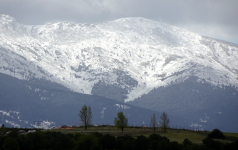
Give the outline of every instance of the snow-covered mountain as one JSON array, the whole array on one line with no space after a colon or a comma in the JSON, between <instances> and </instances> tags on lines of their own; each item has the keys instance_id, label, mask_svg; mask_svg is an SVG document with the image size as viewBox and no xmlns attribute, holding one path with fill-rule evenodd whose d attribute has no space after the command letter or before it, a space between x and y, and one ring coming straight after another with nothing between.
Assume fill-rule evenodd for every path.
<instances>
[{"instance_id":1,"label":"snow-covered mountain","mask_svg":"<svg viewBox=\"0 0 238 150\"><path fill-rule=\"evenodd\" d=\"M193 111L193 106L198 106L195 112L204 113L205 109L213 111L211 107L219 102L219 112L231 110L237 112L233 109L238 107L237 89L238 85L238 45L202 36L177 27L143 18L126 18L95 24L77 24L69 22L64 22L54 23L36 26L28 26L20 24L12 17L5 15L0 15L0 73L10 75L19 79L28 80L34 78L45 79L62 85L75 92L86 94L97 95L149 109L163 111L168 111L173 115L177 114L184 115ZM232 97L223 100L227 105L224 109L221 103L222 99L216 101L215 99L208 96L205 100L203 99L193 98L193 91L199 92L198 86L204 90L202 83L207 87L211 86L210 90L213 95L217 95L220 89L231 88L229 92L225 90L222 91ZM184 85L187 93L182 90L178 93L178 89L171 90L171 87ZM185 101L180 99L187 99L188 92L191 98ZM172 98L167 98L177 92L178 94ZM192 105L178 105L189 102ZM168 93L163 95L162 89ZM200 115L197 120L201 119ZM191 88L191 92L187 91Z\"/></svg>"}]
</instances>

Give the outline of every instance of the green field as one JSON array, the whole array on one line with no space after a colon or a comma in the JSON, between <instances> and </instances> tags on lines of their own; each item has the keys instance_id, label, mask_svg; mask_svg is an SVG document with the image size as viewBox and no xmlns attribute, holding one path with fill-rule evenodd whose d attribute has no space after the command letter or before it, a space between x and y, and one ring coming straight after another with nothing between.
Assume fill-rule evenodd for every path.
<instances>
[{"instance_id":1,"label":"green field","mask_svg":"<svg viewBox=\"0 0 238 150\"><path fill-rule=\"evenodd\" d=\"M43 150L48 149L66 149L70 150L75 149L89 149L93 148L98 150L99 149L113 149L117 150L122 149L142 149L140 150L149 149L184 149L188 150L197 149L206 149L213 150L218 148L223 149L238 149L238 133L224 133L225 136L218 136L223 134L218 130L214 130L209 134L211 132L203 131L195 131L183 129L169 129L165 132L158 129L155 131L156 135L153 135L153 131L152 128L143 127L131 127L125 128L123 133L118 129L112 126L94 126L88 127L88 130L84 130L84 127L77 127L73 128L65 126L67 128L44 130L46 129L10 128L4 128L0 129L0 149L22 149L20 150L29 149L39 149ZM207 138L208 135L215 138L219 137L222 139L215 139ZM35 130L33 134L31 131ZM12 148L13 145L16 148Z\"/></svg>"},{"instance_id":2,"label":"green field","mask_svg":"<svg viewBox=\"0 0 238 150\"><path fill-rule=\"evenodd\" d=\"M232 133L224 132L225 137L226 136L230 136L238 138L238 133Z\"/></svg>"},{"instance_id":3,"label":"green field","mask_svg":"<svg viewBox=\"0 0 238 150\"><path fill-rule=\"evenodd\" d=\"M41 132L61 132L67 134L67 133L71 133L73 134L77 133L86 134L84 135L90 134L94 132L98 132L104 134L108 134L112 135L116 137L118 136L127 135L131 136L135 138L140 135L143 135L147 137L152 134L153 134L153 130L149 128L139 128L141 127L133 128L134 127L124 129L123 133L118 129L114 127L110 126L102 127L103 126L94 127L88 127L88 130L84 130L84 128L83 127L75 128L61 129L41 130ZM198 144L202 143L202 140L206 138L209 132L205 131L195 131L180 129L169 129L165 132L164 132L160 130L156 130L155 134L159 134L166 137L172 141L176 141L180 143L182 143L185 138L187 138L193 142ZM225 140L219 140L225 142L230 142L236 138L238 138L238 133L230 133L224 132L224 135L228 138ZM10 128L6 128L4 129L0 129L7 131L12 129ZM25 133L23 134L27 134L29 133Z\"/></svg>"},{"instance_id":4,"label":"green field","mask_svg":"<svg viewBox=\"0 0 238 150\"><path fill-rule=\"evenodd\" d=\"M131 136L135 138L140 135L143 135L147 137L152 134L153 134L153 131L151 129L147 128L148 129L136 128L129 128L125 129L123 133L118 129L117 129L114 127L89 127L86 131L82 128L66 129L60 129L46 130L43 132L56 132L69 133L73 133L90 134L94 132L98 132L104 134L108 134L112 135L116 137L118 136L127 135ZM160 130L156 130L156 134L159 134L166 137L172 141L176 141L180 143L182 143L185 138L187 138L193 142L198 144L202 143L202 140L206 138L209 132L203 131L195 131L179 129L169 129L165 132L164 132ZM238 138L238 133L224 133L224 135L229 137ZM227 142L231 142L230 138L226 140L222 140L220 141Z\"/></svg>"}]
</instances>

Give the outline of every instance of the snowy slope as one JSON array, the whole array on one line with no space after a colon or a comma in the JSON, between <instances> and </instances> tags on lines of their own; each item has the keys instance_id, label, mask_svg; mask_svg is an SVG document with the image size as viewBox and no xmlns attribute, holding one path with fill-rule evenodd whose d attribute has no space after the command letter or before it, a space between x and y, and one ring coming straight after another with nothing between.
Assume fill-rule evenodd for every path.
<instances>
[{"instance_id":1,"label":"snowy slope","mask_svg":"<svg viewBox=\"0 0 238 150\"><path fill-rule=\"evenodd\" d=\"M27 26L20 24L12 17L5 15L0 15L0 72L6 74L22 79L37 78L44 78L56 82L65 86L76 92L88 94L95 94L121 101L132 101L156 88L169 85L173 82L181 82L187 79L191 76L195 76L217 86L226 85L238 87L238 45L201 36L176 27L142 18L124 18L112 21L95 24L78 24L67 22L63 22L34 26ZM99 89L109 90L109 94ZM111 91L115 93L110 95Z\"/></svg>"}]
</instances>

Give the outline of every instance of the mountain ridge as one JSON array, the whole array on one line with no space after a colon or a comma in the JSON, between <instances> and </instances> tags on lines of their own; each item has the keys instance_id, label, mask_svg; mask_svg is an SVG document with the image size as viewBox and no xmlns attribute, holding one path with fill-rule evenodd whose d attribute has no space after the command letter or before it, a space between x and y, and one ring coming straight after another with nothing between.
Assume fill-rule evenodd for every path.
<instances>
[{"instance_id":1,"label":"mountain ridge","mask_svg":"<svg viewBox=\"0 0 238 150\"><path fill-rule=\"evenodd\" d=\"M62 23L49 24L38 26L31 26L31 32L25 34L31 34L26 39L29 44L26 43L25 47L21 48L19 43L12 45L16 46L15 53L17 49L29 49L24 52L18 54L25 58L26 53L33 55L28 60L32 61L35 65L43 69L43 72L50 72L55 68L53 76L56 76L55 81L65 85L74 91L81 93L92 94L92 87L103 78L92 77L87 80L95 80L92 82L87 82L74 76L81 76L77 74L77 68L83 67L92 71L96 74L103 74L108 71L115 76L113 69L121 70L138 82L138 86L129 88L132 90L125 101L130 101L138 97L138 90L142 95L149 92L151 89L166 85L170 81L162 83L160 79L166 81L166 78L174 77L173 82L177 79L172 72L178 73L186 70L186 68L192 67L193 63L204 65L204 63L209 63L210 67L215 68L212 61L217 62L223 66L218 68L233 78L232 84L238 85L237 79L234 80L234 74L232 75L225 68L229 70L236 69L235 66L238 66L237 59L238 55L236 51L231 64L233 68L229 68L227 60L220 61L215 51L210 52L208 46L212 47L213 45L209 43L208 39L198 35L179 28L158 23L147 19L137 18L124 18L95 25L84 26L81 24L73 24L73 28L77 28L79 36L70 36L76 33L71 31L71 26L62 27ZM79 84L84 84L84 89L75 85L69 84L65 82L70 82L71 78ZM208 61L200 59L206 57L196 49L202 50L209 55ZM69 73L56 77L65 69ZM129 26L128 33L121 35L125 28ZM137 22L135 29L130 22ZM82 72L87 76L90 76L87 71ZM171 34L173 32L178 32L179 29L179 35ZM195 40L188 40L191 35ZM156 38L157 43L154 43L154 40L149 38ZM3 36L2 41L1 46L5 43ZM52 67L49 67L48 61L52 63ZM158 25L167 26L168 29L164 28ZM140 66L134 63L140 61ZM29 30L30 26L27 26L25 30ZM8 19L12 21L15 23L15 19ZM114 79L110 84L116 83ZM61 42L66 40L66 45ZM141 35L148 31L147 35ZM231 55L228 49L227 55ZM46 56L45 60L40 56ZM237 78L237 74L235 70L235 78ZM227 84L226 80L221 84ZM174 43L180 44L178 46L174 45ZM201 41L206 44L201 45ZM167 52L172 50L172 54ZM55 64L60 62L60 66ZM127 39L123 41L118 39ZM198 60L195 63L194 58ZM72 41L75 37L76 41ZM224 54L221 50L220 54ZM177 65L171 63L176 62ZM70 26L70 23L65 24ZM69 40L64 39L69 37ZM131 30L132 27L135 31ZM84 37L88 35L90 37ZM154 58L152 54L156 56ZM68 64L72 64L70 67ZM182 68L180 70L176 68ZM74 58L74 56L79 58ZM104 71L99 71L101 69ZM63 81L64 79L68 81Z\"/></svg>"},{"instance_id":2,"label":"mountain ridge","mask_svg":"<svg viewBox=\"0 0 238 150\"><path fill-rule=\"evenodd\" d=\"M43 25L26 26L18 23L14 18L4 15L0 15L0 73L6 74L22 80L43 79L63 86L77 93L100 96L109 99L155 111L165 111L172 115L185 119L189 125L208 126L210 127L219 124L225 129L222 119L235 125L237 123L233 120L226 117L230 115L232 119L237 112L238 102L236 98L238 86L238 45L223 41L203 36L166 24L142 18L125 18L94 24L78 24L66 22L51 23ZM229 129L236 130L234 126L230 125ZM204 113L206 116L204 120Z\"/></svg>"}]
</instances>

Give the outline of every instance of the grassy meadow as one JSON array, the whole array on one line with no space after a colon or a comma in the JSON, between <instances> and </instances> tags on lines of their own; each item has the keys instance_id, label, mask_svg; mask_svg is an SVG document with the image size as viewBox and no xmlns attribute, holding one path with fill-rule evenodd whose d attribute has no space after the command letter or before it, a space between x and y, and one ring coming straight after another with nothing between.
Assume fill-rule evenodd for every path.
<instances>
[{"instance_id":1,"label":"grassy meadow","mask_svg":"<svg viewBox=\"0 0 238 150\"><path fill-rule=\"evenodd\" d=\"M57 129L45 130L42 132L61 132L66 134L68 133L72 133L72 134L76 133L87 134L85 135L90 134L94 132L98 132L104 134L102 135L108 134L112 135L116 137L118 136L127 135L131 136L135 138L140 135L143 135L147 137L152 134L153 134L153 130L149 128L138 128L140 127L132 128L134 127L124 129L123 133L122 134L121 130L114 127L108 126L110 127L104 127L98 126L96 127L88 127L88 130L84 130L84 128L83 127L77 128ZM171 141L176 141L180 143L182 143L185 138L187 138L193 142L194 143L201 144L203 139L205 139L207 136L209 132L207 131L196 131L180 129L169 129L165 132L164 132L160 130L156 130L155 133L166 137ZM238 138L238 133L228 133L224 132L224 135L228 137L230 137L229 138L225 140L220 140L224 142L228 142L232 141L233 138Z\"/></svg>"}]
</instances>

